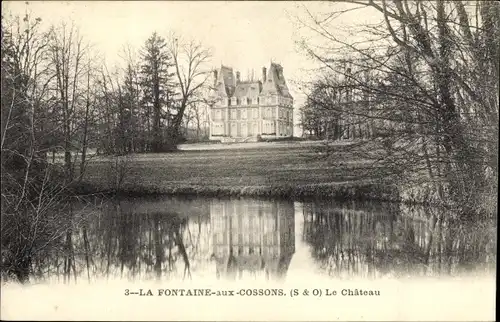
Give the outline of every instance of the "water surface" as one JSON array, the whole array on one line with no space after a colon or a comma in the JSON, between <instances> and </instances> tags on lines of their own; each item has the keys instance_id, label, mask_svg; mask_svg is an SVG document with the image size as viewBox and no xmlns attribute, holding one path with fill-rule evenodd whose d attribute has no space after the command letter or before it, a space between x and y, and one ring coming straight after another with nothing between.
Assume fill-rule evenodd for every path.
<instances>
[{"instance_id":1,"label":"water surface","mask_svg":"<svg viewBox=\"0 0 500 322\"><path fill-rule=\"evenodd\" d=\"M496 230L494 225L486 222L472 225L448 220L446 215L434 209L410 208L396 204L371 203L297 202L282 200L186 198L163 197L128 200L117 200L75 206L69 215L74 222L74 229L66 233L60 244L43 257L33 261L32 281L76 282L112 278L140 281L149 280L194 280L206 278L229 279L270 279L274 280L299 279L306 274L314 276L347 279L354 278L377 279L385 277L448 276L494 273L496 261Z\"/></svg>"}]
</instances>

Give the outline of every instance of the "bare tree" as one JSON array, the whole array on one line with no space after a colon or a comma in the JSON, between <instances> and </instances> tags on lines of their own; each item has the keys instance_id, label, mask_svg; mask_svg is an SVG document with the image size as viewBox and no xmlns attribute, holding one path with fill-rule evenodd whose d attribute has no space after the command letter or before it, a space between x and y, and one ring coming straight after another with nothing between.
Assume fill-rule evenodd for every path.
<instances>
[{"instance_id":1,"label":"bare tree","mask_svg":"<svg viewBox=\"0 0 500 322\"><path fill-rule=\"evenodd\" d=\"M53 112L54 102L50 94L52 81L57 78L52 69L51 34L40 30L41 20L26 13L22 20L18 18L2 22L2 192L2 206L1 210L2 222L2 273L16 276L19 281L23 282L27 281L31 272L33 261L42 258L48 249L59 244L65 231L71 224L71 220L62 220L64 212L66 186L59 182L58 167L47 162L46 153L59 144L54 133L58 131L57 118Z\"/></svg>"},{"instance_id":2,"label":"bare tree","mask_svg":"<svg viewBox=\"0 0 500 322\"><path fill-rule=\"evenodd\" d=\"M211 57L211 51L204 48L201 44L191 40L186 42L178 36L174 34L170 36L168 48L174 64L177 84L180 93L180 97L176 106L175 112L172 123L172 129L175 140L178 140L179 130L186 110L189 105L198 100L197 95L204 87L210 75L205 65L208 63Z\"/></svg>"},{"instance_id":3,"label":"bare tree","mask_svg":"<svg viewBox=\"0 0 500 322\"><path fill-rule=\"evenodd\" d=\"M430 185L431 195L422 198L453 204L461 214L469 214L492 211L483 208L484 198L497 188L491 175L497 176L498 95L499 21L498 16L499 6L491 2L447 2L439 0L434 2L399 0L367 1L352 1L343 7L340 1L333 1L330 12L322 16L305 9L308 19L298 21L321 38L326 47L319 47L311 40L301 43L307 53L333 75L341 75L348 83L353 92L350 100L340 104L332 100L323 102L323 107L348 119L354 130L362 123L379 130L378 139L369 139L364 149L360 149L360 156L385 163L401 179L408 179L414 187L415 180L424 186ZM379 18L378 23L361 25L349 34L357 33L356 41L332 31L331 24L336 17L353 10L360 10ZM339 90L340 84L329 81L319 81L317 85L332 90ZM347 62L351 68L344 68Z\"/></svg>"},{"instance_id":4,"label":"bare tree","mask_svg":"<svg viewBox=\"0 0 500 322\"><path fill-rule=\"evenodd\" d=\"M50 47L52 64L55 77L54 94L57 98L57 103L61 113L64 139L64 160L67 182L73 181L74 177L74 162L72 159L72 152L77 151L76 138L76 131L78 131L78 125L76 117L78 110L85 106L83 91L86 83L85 78L88 74L85 63L89 47L80 35L78 29L73 25L68 25L63 23L58 27L53 27L50 33Z\"/></svg>"}]
</instances>

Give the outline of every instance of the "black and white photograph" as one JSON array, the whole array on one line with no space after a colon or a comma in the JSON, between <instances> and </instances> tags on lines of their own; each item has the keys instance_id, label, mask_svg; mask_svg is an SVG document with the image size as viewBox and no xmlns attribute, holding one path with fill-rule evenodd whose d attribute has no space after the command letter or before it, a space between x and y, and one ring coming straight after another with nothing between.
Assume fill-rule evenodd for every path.
<instances>
[{"instance_id":1,"label":"black and white photograph","mask_svg":"<svg viewBox=\"0 0 500 322\"><path fill-rule=\"evenodd\" d=\"M497 229L500 42L500 4L494 0L335 0L327 1L2 1L1 36L1 320L263 321L495 321Z\"/></svg>"}]
</instances>

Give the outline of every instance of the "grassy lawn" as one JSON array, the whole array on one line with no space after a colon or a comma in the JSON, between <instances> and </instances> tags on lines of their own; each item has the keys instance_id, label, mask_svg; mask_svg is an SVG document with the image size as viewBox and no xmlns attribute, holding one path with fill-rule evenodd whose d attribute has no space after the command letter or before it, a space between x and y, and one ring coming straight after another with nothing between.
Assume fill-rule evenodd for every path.
<instances>
[{"instance_id":1,"label":"grassy lawn","mask_svg":"<svg viewBox=\"0 0 500 322\"><path fill-rule=\"evenodd\" d=\"M305 196L332 195L331 191L366 184L371 178L367 175L369 170L364 162L357 160L348 161L348 156L340 154L327 160L312 146L297 145L275 146L271 148L248 148L197 150L186 150L168 154L147 154L130 156L126 162L126 175L120 190L132 193L181 193L186 192L203 194L246 195L260 195ZM89 164L86 173L86 182L104 189L113 188L111 183L115 172L111 166L112 162L105 159L97 159Z\"/></svg>"}]
</instances>

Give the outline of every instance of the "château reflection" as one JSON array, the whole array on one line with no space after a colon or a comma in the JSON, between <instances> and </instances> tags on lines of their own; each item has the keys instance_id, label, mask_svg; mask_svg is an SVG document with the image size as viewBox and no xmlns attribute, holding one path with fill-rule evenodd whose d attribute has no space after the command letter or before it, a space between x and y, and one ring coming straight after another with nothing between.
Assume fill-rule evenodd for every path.
<instances>
[{"instance_id":1,"label":"ch\u00e2teau reflection","mask_svg":"<svg viewBox=\"0 0 500 322\"><path fill-rule=\"evenodd\" d=\"M496 261L496 223L490 221L478 222L473 225L451 219L451 214L443 214L431 209L409 208L397 204L363 203L294 202L281 200L177 198L160 198L152 200L116 200L94 205L76 205L67 210L70 230L63 229L49 247L33 245L45 250L31 260L30 281L91 282L99 279L156 280L249 279L262 278L266 279L300 278L302 272L322 272L334 278L360 277L365 278L478 274L494 272Z\"/></svg>"},{"instance_id":2,"label":"ch\u00e2teau reflection","mask_svg":"<svg viewBox=\"0 0 500 322\"><path fill-rule=\"evenodd\" d=\"M216 262L216 273L218 278L226 278L230 279L241 278L246 274L256 276L264 274L267 279L281 279L285 277L291 260L295 250L295 228L294 207L292 202L273 202L257 200L222 200L211 202L210 208L211 226L213 238L213 257Z\"/></svg>"}]
</instances>

